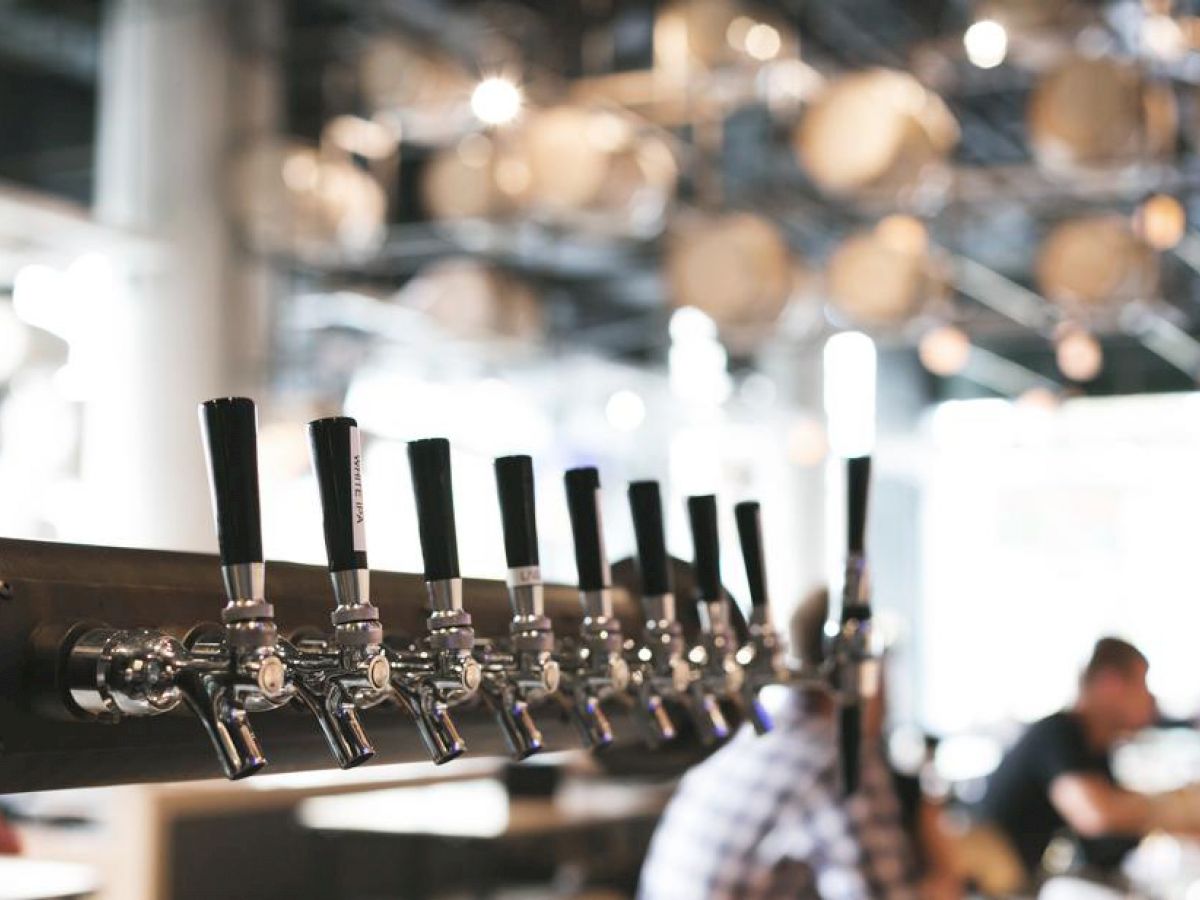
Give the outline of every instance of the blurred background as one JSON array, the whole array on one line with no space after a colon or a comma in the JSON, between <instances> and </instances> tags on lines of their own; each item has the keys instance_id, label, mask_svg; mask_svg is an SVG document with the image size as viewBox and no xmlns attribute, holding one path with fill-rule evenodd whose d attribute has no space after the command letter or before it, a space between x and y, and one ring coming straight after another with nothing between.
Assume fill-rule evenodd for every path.
<instances>
[{"instance_id":1,"label":"blurred background","mask_svg":"<svg viewBox=\"0 0 1200 900\"><path fill-rule=\"evenodd\" d=\"M301 422L344 410L364 427L373 564L411 572L421 567L403 442L439 434L454 442L464 574L501 578L504 564L490 470L494 454L528 451L538 466L545 574L569 582L573 565L559 473L571 464L601 467L614 558L633 548L621 484L634 477L664 480L672 552L690 555L681 498L696 491L763 500L769 572L779 619L838 566L838 458L873 451L877 470L870 538L881 627L894 646L890 694L898 754L921 755L923 734L947 739L941 777L970 793L1016 727L1062 705L1096 636L1122 633L1147 651L1164 713L1187 720L1197 713L1194 513L1200 505L1200 233L1193 227L1200 184L1200 5L1186 0L785 0L781 2L614 0L0 0L0 531L4 536L211 552L214 546L194 404L211 395L248 392L260 401L265 542L269 558L323 562L319 514ZM134 788L13 800L58 856L101 857L99 881L114 896L194 896L162 847L143 854L158 876L120 874L105 841L139 841L169 814L130 811L196 803L206 813L267 795L257 778L249 788ZM308 787L283 782L265 809L288 808ZM733 540L725 572L736 600L746 598ZM1199 775L1200 749L1180 743L1173 765ZM45 822L106 823L61 833ZM388 767L386 778L428 777Z\"/></svg>"}]
</instances>

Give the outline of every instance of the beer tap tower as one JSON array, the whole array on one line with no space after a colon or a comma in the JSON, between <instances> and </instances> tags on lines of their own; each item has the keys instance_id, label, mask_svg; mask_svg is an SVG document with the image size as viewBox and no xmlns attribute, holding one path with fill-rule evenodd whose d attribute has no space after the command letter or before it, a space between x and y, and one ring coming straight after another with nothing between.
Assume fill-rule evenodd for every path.
<instances>
[{"instance_id":1,"label":"beer tap tower","mask_svg":"<svg viewBox=\"0 0 1200 900\"><path fill-rule=\"evenodd\" d=\"M483 668L483 694L505 736L512 754L516 759L523 759L543 749L543 737L531 714L530 706L557 692L560 679L559 665L553 657L554 636L550 620L545 614L543 588L539 564L532 460L528 455L502 457L494 460L508 570L508 591L512 615L507 640L482 643L477 655Z\"/></svg>"},{"instance_id":2,"label":"beer tap tower","mask_svg":"<svg viewBox=\"0 0 1200 900\"><path fill-rule=\"evenodd\" d=\"M739 652L739 658L744 660L743 707L755 730L761 734L771 729L771 719L759 700L759 691L771 684L788 682L789 674L780 642L772 619L767 588L765 560L763 545L760 504L755 501L745 501L735 505L735 515L747 578L751 608L749 626L750 640Z\"/></svg>"},{"instance_id":3,"label":"beer tap tower","mask_svg":"<svg viewBox=\"0 0 1200 900\"><path fill-rule=\"evenodd\" d=\"M296 637L287 660L293 672L297 698L316 716L340 766L347 769L369 760L375 752L359 721L358 709L375 706L388 696L392 668L382 645L383 631L378 609L371 603L365 537L361 447L357 424L353 419L338 417L312 421L308 427L313 464L318 483L328 564L335 604L331 617L332 637Z\"/></svg>"},{"instance_id":4,"label":"beer tap tower","mask_svg":"<svg viewBox=\"0 0 1200 900\"><path fill-rule=\"evenodd\" d=\"M831 680L838 703L839 715L839 761L843 791L848 795L858 791L861 762L864 703L876 694L878 673L871 646L871 604L865 550L865 538L871 463L870 456L850 458L847 462L847 554L840 610L833 609L825 632L831 636L829 658Z\"/></svg>"},{"instance_id":5,"label":"beer tap tower","mask_svg":"<svg viewBox=\"0 0 1200 900\"><path fill-rule=\"evenodd\" d=\"M613 742L612 727L602 707L603 701L610 696L622 694L630 685L630 668L622 655L623 637L621 626L613 612L611 573L604 543L600 505L599 473L593 466L568 470L564 478L575 553L579 592L583 616L577 641L563 644L563 661L564 694L585 746L594 750L605 747Z\"/></svg>"},{"instance_id":6,"label":"beer tap tower","mask_svg":"<svg viewBox=\"0 0 1200 900\"><path fill-rule=\"evenodd\" d=\"M726 594L721 579L717 499L713 495L689 496L687 504L694 549L694 569L697 586L697 598L703 637L703 660L699 663L698 682L706 691L735 705L742 717L751 721L757 733L762 734L771 729L770 719L762 709L755 692L747 691L747 673L737 658L739 647L731 622L730 600Z\"/></svg>"},{"instance_id":7,"label":"beer tap tower","mask_svg":"<svg viewBox=\"0 0 1200 900\"><path fill-rule=\"evenodd\" d=\"M482 682L482 669L473 656L475 635L471 617L463 608L462 581L459 569L449 442L441 437L410 442L408 449L430 612L426 624L426 635L419 641L388 647L395 699L411 713L431 759L439 765L460 756L467 748L450 714L450 708L474 697Z\"/></svg>"},{"instance_id":8,"label":"beer tap tower","mask_svg":"<svg viewBox=\"0 0 1200 900\"><path fill-rule=\"evenodd\" d=\"M248 398L218 398L200 405L225 598L220 625L203 624L205 559L191 555L89 548L48 549L34 542L5 542L7 571L0 588L0 625L29 648L18 672L0 660L0 712L116 722L187 708L200 720L227 778L243 778L267 765L248 715L295 704L315 716L333 759L344 769L366 763L375 753L359 713L389 700L408 710L431 760L446 763L467 750L454 718L482 696L513 756L523 760L546 743L531 708L556 696L588 748L601 749L615 740L609 714L627 713L652 748L677 737L669 706L684 706L702 743L714 744L731 734L726 714L749 721L760 735L772 726L758 696L767 684L807 684L831 691L838 707L840 777L846 794L858 789L864 709L877 690L865 548L870 458L850 459L847 468L847 555L843 591L826 624L828 651L822 672L788 672L769 609L759 504L747 501L734 508L752 604L747 642L739 647L732 603L722 587L717 502L713 495L688 497L700 631L698 643L689 647L677 613L658 482L642 481L628 485L641 589L641 634L627 641L615 611L619 603L627 628L638 619L625 595L616 598L604 545L597 469L580 467L564 474L576 560L579 606L559 587L542 585L531 457L507 456L494 460L508 574L506 612L497 584L478 583L481 622L505 634L480 639L465 608L459 566L449 442L442 438L408 444L428 606L423 628L414 606L393 607L406 636L388 635L375 604L367 558L361 440L355 420L340 416L312 421L308 429L319 492L333 606L329 627L310 627L325 606L322 575L298 565L275 569L276 594L305 605L300 620L310 625L281 638L267 594L259 502L256 409ZM90 592L114 553L123 560L105 605L122 627L86 618ZM414 576L379 573L377 589L411 598L420 593ZM140 615L160 607L162 597L173 597L165 626L135 627ZM547 605L560 617L582 614L577 633L556 639ZM84 573L66 572L60 559L83 560ZM150 747L155 739L130 728L128 738ZM286 747L280 763L295 766L297 747ZM155 758L156 770L180 774Z\"/></svg>"},{"instance_id":9,"label":"beer tap tower","mask_svg":"<svg viewBox=\"0 0 1200 900\"><path fill-rule=\"evenodd\" d=\"M687 707L702 742L711 744L728 736L729 728L716 696L688 661L683 633L677 618L670 563L666 550L664 521L659 486L657 481L640 481L629 484L629 499L634 526L645 619L641 645L637 650L637 673L638 707L645 737L652 746L664 737L660 715L663 698L676 698Z\"/></svg>"}]
</instances>

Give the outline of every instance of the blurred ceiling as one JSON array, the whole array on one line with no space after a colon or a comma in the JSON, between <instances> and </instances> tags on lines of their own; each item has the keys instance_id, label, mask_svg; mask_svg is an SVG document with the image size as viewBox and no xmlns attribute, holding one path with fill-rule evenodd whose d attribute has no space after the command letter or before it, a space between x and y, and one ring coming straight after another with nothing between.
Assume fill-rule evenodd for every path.
<instances>
[{"instance_id":1,"label":"blurred ceiling","mask_svg":"<svg viewBox=\"0 0 1200 900\"><path fill-rule=\"evenodd\" d=\"M682 158L676 205L753 211L775 221L798 257L821 265L845 236L897 211L919 217L952 271L950 317L982 348L1061 385L1052 338L1056 319L1040 296L1036 270L1041 241L1063 219L1096 211L1131 216L1150 193L1167 193L1179 199L1192 221L1197 216L1196 85L1200 78L1200 52L1160 53L1146 47L1147 21L1169 15L1176 22L1190 21L1200 2L972 2L960 0L788 0L767 6L771 19L798 36L800 61L824 78L877 66L907 71L944 101L962 132L937 189L896 196L832 193L817 186L795 158L791 132L805 109L779 111L745 87L708 77L681 117L637 107ZM608 97L655 64L655 24L666 4L628 0L528 0L524 2L472 2L468 0L296 0L276 6L277 28L231 28L236 53L278 59L284 98L282 132L315 144L334 116L370 117L379 111L364 92L360 60L379 35L396 34L460 64L472 77L513 70L533 103L550 105L568 94ZM278 259L306 292L364 285L394 291L426 263L467 250L532 279L543 298L549 335L635 360L660 355L666 343L661 233L580 235L568 228L521 220L490 231L464 230L432 222L420 186L436 147L406 139L382 180L388 195L387 230L382 246L347 263ZM87 204L91 194L99 39L103 4L86 0L0 0L0 122L0 179ZM1027 112L1038 77L1080 48L1134 61L1145 78L1166 84L1177 102L1179 122L1166 157L1115 172L1050 173L1032 154ZM1176 248L1162 254L1155 296L1141 297L1099 330L1107 362L1099 378L1071 389L1123 393L1194 388L1200 335L1200 238L1190 232ZM1027 29L1012 28L1009 58L996 68L979 68L964 53L963 32L977 19L992 14L1045 18ZM931 397L971 396L990 392L974 380L928 376ZM883 337L905 347L917 343L914 329L901 327ZM241 3L229 2L228 16L241 16ZM739 94L736 102L721 101L722 90Z\"/></svg>"}]
</instances>

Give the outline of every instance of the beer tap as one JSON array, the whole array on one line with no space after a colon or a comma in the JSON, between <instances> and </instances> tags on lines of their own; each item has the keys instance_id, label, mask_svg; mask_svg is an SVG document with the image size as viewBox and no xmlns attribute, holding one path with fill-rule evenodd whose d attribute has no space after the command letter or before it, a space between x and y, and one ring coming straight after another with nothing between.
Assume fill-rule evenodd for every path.
<instances>
[{"instance_id":1,"label":"beer tap","mask_svg":"<svg viewBox=\"0 0 1200 900\"><path fill-rule=\"evenodd\" d=\"M443 437L410 442L408 450L430 610L424 638L388 648L394 699L412 715L431 760L439 765L461 756L467 749L449 710L475 696L482 680L482 669L473 656L475 634L470 616L463 608L453 501L449 442Z\"/></svg>"},{"instance_id":2,"label":"beer tap","mask_svg":"<svg viewBox=\"0 0 1200 900\"><path fill-rule=\"evenodd\" d=\"M629 499L633 520L642 590L642 603L645 620L642 646L637 649L639 664L636 679L639 696L638 712L648 740L653 744L657 739L660 720L656 712L664 697L675 696L686 704L702 741L709 744L727 736L729 729L717 699L699 678L694 678L686 657L683 633L677 618L670 567L665 544L664 524L659 486L656 481L640 481L629 484Z\"/></svg>"},{"instance_id":3,"label":"beer tap","mask_svg":"<svg viewBox=\"0 0 1200 900\"><path fill-rule=\"evenodd\" d=\"M877 691L877 667L871 651L871 608L865 550L865 534L870 474L870 456L847 459L847 499L848 547L840 610L833 610L825 633L831 636L828 655L829 673L839 709L839 760L843 792L849 796L858 789L860 769L864 705Z\"/></svg>"},{"instance_id":4,"label":"beer tap","mask_svg":"<svg viewBox=\"0 0 1200 900\"><path fill-rule=\"evenodd\" d=\"M67 670L68 689L73 700L84 712L107 719L156 715L185 704L199 719L211 741L226 777L236 780L254 773L267 764L246 713L276 708L289 702L293 694L270 603L266 602L258 491L255 405L247 398L220 398L201 404L200 417L205 440L222 570L227 602L222 612L223 627L219 632L202 634L187 647L170 635L156 630L96 628L84 633L69 650Z\"/></svg>"},{"instance_id":5,"label":"beer tap","mask_svg":"<svg viewBox=\"0 0 1200 900\"><path fill-rule=\"evenodd\" d=\"M611 574L604 544L601 520L598 470L592 467L568 470L564 477L574 545L583 618L577 642L564 642L564 697L585 745L595 750L612 744L613 734L610 723L602 708L603 699L628 689L630 678L629 667L622 655L623 639L620 622L614 617Z\"/></svg>"},{"instance_id":6,"label":"beer tap","mask_svg":"<svg viewBox=\"0 0 1200 900\"><path fill-rule=\"evenodd\" d=\"M764 719L756 702L747 704L742 690L746 680L744 670L737 658L738 642L731 621L731 605L721 581L717 500L714 495L689 496L687 504L694 549L694 569L697 587L697 599L703 635L703 643L697 656L697 678L694 684L715 696L727 699L736 705L745 717L750 719L759 734L770 729L769 721Z\"/></svg>"},{"instance_id":7,"label":"beer tap","mask_svg":"<svg viewBox=\"0 0 1200 900\"><path fill-rule=\"evenodd\" d=\"M375 752L359 720L358 709L373 706L386 698L390 681L390 665L382 645L383 634L378 609L371 604L365 541L361 443L356 421L350 418L336 417L312 421L308 427L314 469L318 482L328 563L336 607L331 616L332 638L305 638L283 646L289 651L285 657L293 677L296 698L314 714L340 767L350 768L370 760Z\"/></svg>"},{"instance_id":8,"label":"beer tap","mask_svg":"<svg viewBox=\"0 0 1200 900\"><path fill-rule=\"evenodd\" d=\"M259 769L266 763L247 720L247 713L278 708L291 700L293 689L278 637L273 607L266 599L257 462L257 411L253 401L245 397L211 399L201 404L199 411L207 458L221 566L227 602L221 614L223 631L197 634L190 643L188 660L179 670L177 682L185 702L201 720L218 750L227 776L236 779Z\"/></svg>"},{"instance_id":9,"label":"beer tap","mask_svg":"<svg viewBox=\"0 0 1200 900\"><path fill-rule=\"evenodd\" d=\"M747 578L751 607L749 626L750 640L739 652L744 656L743 707L757 733L761 734L771 730L772 723L759 698L759 691L767 685L786 683L790 678L777 632L772 619L767 591L760 508L759 502L745 501L735 505L735 515Z\"/></svg>"},{"instance_id":10,"label":"beer tap","mask_svg":"<svg viewBox=\"0 0 1200 900\"><path fill-rule=\"evenodd\" d=\"M483 695L493 712L514 757L521 760L542 749L543 738L530 712L531 705L555 693L561 676L558 664L553 658L554 636L550 620L545 614L537 537L532 460L527 456L507 456L494 460L508 570L508 591L512 613L508 640L481 642L476 655L483 667Z\"/></svg>"}]
</instances>

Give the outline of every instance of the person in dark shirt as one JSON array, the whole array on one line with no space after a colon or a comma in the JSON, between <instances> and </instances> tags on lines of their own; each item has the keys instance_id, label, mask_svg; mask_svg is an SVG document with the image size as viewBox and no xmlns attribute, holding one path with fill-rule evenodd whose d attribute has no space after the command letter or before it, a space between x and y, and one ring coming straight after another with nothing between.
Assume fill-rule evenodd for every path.
<instances>
[{"instance_id":1,"label":"person in dark shirt","mask_svg":"<svg viewBox=\"0 0 1200 900\"><path fill-rule=\"evenodd\" d=\"M1193 833L1200 825L1200 803L1193 791L1151 796L1125 790L1116 784L1110 762L1111 749L1121 739L1152 724L1156 714L1156 703L1147 685L1148 660L1134 645L1113 637L1098 641L1082 676L1078 698L1072 707L1033 724L1006 756L991 777L979 810L981 820L1006 837L1033 882L1037 877L1044 852L1054 837L1063 832L1077 839L1084 863L1091 871L1114 873L1124 855L1148 832L1155 829Z\"/></svg>"}]
</instances>

